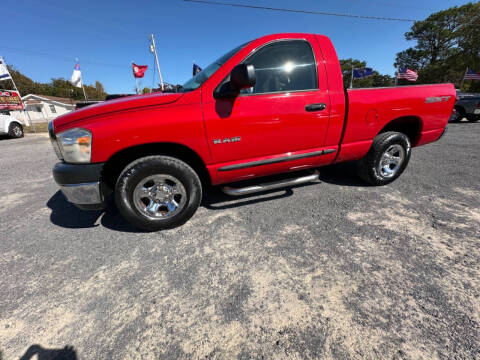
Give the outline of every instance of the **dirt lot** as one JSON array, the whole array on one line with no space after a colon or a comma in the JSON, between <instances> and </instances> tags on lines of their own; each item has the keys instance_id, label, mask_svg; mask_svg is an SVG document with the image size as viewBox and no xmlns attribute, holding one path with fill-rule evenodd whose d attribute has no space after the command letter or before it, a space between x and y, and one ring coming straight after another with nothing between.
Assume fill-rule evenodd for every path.
<instances>
[{"instance_id":1,"label":"dirt lot","mask_svg":"<svg viewBox=\"0 0 480 360\"><path fill-rule=\"evenodd\" d=\"M320 359L480 359L480 123L451 124L447 136L437 143L413 150L412 159L404 175L391 185L379 188L366 186L353 175L349 165L324 168L319 183L241 199L231 199L212 189L194 218L181 228L157 233L138 232L121 219L112 203L105 212L82 212L66 202L54 184L50 170L56 160L46 135L31 135L19 140L0 139L0 359L10 359L58 356L62 359L171 359L175 358L240 359Z\"/></svg>"}]
</instances>

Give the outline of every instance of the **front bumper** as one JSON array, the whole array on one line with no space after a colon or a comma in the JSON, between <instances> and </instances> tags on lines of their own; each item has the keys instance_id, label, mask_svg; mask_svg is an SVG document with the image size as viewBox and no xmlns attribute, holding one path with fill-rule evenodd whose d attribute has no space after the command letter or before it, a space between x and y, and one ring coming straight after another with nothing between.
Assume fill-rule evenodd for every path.
<instances>
[{"instance_id":1,"label":"front bumper","mask_svg":"<svg viewBox=\"0 0 480 360\"><path fill-rule=\"evenodd\" d=\"M53 171L53 177L68 201L74 204L81 209L100 209L104 208L104 203L105 197L109 192L107 188L101 181L101 173L103 169L104 163L88 164L69 164L61 162L55 165Z\"/></svg>"}]
</instances>

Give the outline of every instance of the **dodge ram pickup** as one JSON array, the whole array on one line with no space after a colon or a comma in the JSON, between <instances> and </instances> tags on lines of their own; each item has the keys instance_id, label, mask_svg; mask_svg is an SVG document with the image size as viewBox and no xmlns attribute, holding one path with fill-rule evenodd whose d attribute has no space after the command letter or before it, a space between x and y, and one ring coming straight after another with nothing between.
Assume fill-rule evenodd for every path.
<instances>
[{"instance_id":1,"label":"dodge ram pickup","mask_svg":"<svg viewBox=\"0 0 480 360\"><path fill-rule=\"evenodd\" d=\"M329 38L320 35L287 33L265 36L237 47L219 58L184 84L179 93L158 93L127 97L89 106L54 119L49 125L49 133L54 150L60 160L53 169L53 175L67 199L82 209L97 209L103 206L105 197L113 192L116 205L122 216L136 227L151 231L179 226L191 218L199 206L205 186L222 184L224 192L231 195L241 195L311 181L318 177L319 166L358 159L360 177L372 185L384 185L393 181L405 170L411 155L411 148L438 140L444 132L455 101L455 90L453 84L444 84L344 90L341 70L336 52ZM292 178L247 186L241 181L292 171ZM305 170L312 171L311 175L294 175L294 171Z\"/></svg>"}]
</instances>

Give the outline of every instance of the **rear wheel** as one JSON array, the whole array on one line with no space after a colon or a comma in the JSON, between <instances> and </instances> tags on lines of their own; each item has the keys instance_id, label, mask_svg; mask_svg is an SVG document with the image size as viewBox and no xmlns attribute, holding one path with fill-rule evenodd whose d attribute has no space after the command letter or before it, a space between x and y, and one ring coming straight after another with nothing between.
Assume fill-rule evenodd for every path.
<instances>
[{"instance_id":1,"label":"rear wheel","mask_svg":"<svg viewBox=\"0 0 480 360\"><path fill-rule=\"evenodd\" d=\"M175 158L166 156L149 156L137 160L128 165L122 172L117 181L115 189L115 200L120 213L128 221L138 228L150 231L155 231L180 226L193 216L200 203L202 195L202 189L199 177L189 165Z\"/></svg>"},{"instance_id":2,"label":"rear wheel","mask_svg":"<svg viewBox=\"0 0 480 360\"><path fill-rule=\"evenodd\" d=\"M22 138L24 135L23 129L22 125L16 122L12 122L9 127L9 131L8 133L10 137L15 138Z\"/></svg>"},{"instance_id":3,"label":"rear wheel","mask_svg":"<svg viewBox=\"0 0 480 360\"><path fill-rule=\"evenodd\" d=\"M400 176L405 169L409 161L411 153L411 146L408 137L404 134L397 132L386 132L378 135L375 138L369 151L365 157L359 161L359 174L363 180L373 185L385 185L393 181Z\"/></svg>"}]
</instances>

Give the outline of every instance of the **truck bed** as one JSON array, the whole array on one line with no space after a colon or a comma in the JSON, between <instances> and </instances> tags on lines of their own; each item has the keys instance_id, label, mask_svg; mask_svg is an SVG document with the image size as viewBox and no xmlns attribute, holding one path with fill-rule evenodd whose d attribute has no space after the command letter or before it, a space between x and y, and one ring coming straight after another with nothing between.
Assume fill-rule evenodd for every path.
<instances>
[{"instance_id":1,"label":"truck bed","mask_svg":"<svg viewBox=\"0 0 480 360\"><path fill-rule=\"evenodd\" d=\"M373 138L389 123L395 119L407 119L413 134L417 128L420 134L410 139L413 147L438 139L443 132L448 120L455 101L455 90L453 84L434 84L376 88L368 88L350 89L346 91L347 108L343 134L341 142L341 151L336 161L342 161L361 158L368 152Z\"/></svg>"}]
</instances>

